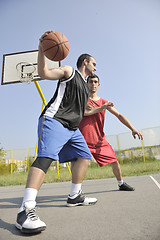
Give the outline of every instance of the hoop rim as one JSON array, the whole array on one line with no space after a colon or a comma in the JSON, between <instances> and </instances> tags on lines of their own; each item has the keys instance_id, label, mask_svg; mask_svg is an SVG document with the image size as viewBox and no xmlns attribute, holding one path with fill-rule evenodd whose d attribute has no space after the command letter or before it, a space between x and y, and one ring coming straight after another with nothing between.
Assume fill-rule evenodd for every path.
<instances>
[{"instance_id":1,"label":"hoop rim","mask_svg":"<svg viewBox=\"0 0 160 240\"><path fill-rule=\"evenodd\" d=\"M19 62L16 66L16 70L21 73L24 74L30 74L34 73L35 70L36 72L36 68L32 63L24 62ZM22 65L22 64L31 66L35 69L33 71L27 72L25 73L18 69L18 66L21 65Z\"/></svg>"}]
</instances>

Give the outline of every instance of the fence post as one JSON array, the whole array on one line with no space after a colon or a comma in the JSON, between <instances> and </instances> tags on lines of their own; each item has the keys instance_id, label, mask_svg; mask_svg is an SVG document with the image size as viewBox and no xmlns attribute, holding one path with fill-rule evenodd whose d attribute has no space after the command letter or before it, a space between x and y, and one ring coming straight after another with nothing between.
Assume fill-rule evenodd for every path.
<instances>
[{"instance_id":1,"label":"fence post","mask_svg":"<svg viewBox=\"0 0 160 240\"><path fill-rule=\"evenodd\" d=\"M145 156L144 143L142 139L141 140L142 148L143 156L144 164L146 161Z\"/></svg>"},{"instance_id":2,"label":"fence post","mask_svg":"<svg viewBox=\"0 0 160 240\"><path fill-rule=\"evenodd\" d=\"M121 153L119 140L119 136L117 135L116 134L117 139L118 151L118 157L120 160L120 164L123 164L122 154Z\"/></svg>"},{"instance_id":3,"label":"fence post","mask_svg":"<svg viewBox=\"0 0 160 240\"><path fill-rule=\"evenodd\" d=\"M56 163L57 161L57 167L58 179L60 178L59 171L59 161L57 159Z\"/></svg>"},{"instance_id":4,"label":"fence post","mask_svg":"<svg viewBox=\"0 0 160 240\"><path fill-rule=\"evenodd\" d=\"M13 150L11 150L11 174L13 174Z\"/></svg>"}]
</instances>

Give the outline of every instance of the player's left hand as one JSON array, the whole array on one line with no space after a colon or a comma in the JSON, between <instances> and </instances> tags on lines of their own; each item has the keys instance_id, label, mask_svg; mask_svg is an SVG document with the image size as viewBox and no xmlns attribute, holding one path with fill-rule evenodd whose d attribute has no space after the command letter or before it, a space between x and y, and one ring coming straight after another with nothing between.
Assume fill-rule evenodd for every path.
<instances>
[{"instance_id":1,"label":"player's left hand","mask_svg":"<svg viewBox=\"0 0 160 240\"><path fill-rule=\"evenodd\" d=\"M135 130L132 131L132 134L135 139L136 139L136 135L137 135L139 139L143 140L143 136L141 132L135 129Z\"/></svg>"},{"instance_id":2,"label":"player's left hand","mask_svg":"<svg viewBox=\"0 0 160 240\"><path fill-rule=\"evenodd\" d=\"M110 109L115 105L111 102L109 101L107 102L106 103L102 105L102 109L105 109L103 110L108 109L109 110Z\"/></svg>"}]
</instances>

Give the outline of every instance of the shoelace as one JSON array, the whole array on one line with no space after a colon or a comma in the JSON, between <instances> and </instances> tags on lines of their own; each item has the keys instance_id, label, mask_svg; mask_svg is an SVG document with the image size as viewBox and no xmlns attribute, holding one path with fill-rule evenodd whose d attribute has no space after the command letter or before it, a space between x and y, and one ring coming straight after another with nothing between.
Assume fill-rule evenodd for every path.
<instances>
[{"instance_id":1,"label":"shoelace","mask_svg":"<svg viewBox=\"0 0 160 240\"><path fill-rule=\"evenodd\" d=\"M28 217L33 221L35 221L39 219L38 215L36 213L36 209L34 208L32 209L26 209L26 213L27 217Z\"/></svg>"}]
</instances>

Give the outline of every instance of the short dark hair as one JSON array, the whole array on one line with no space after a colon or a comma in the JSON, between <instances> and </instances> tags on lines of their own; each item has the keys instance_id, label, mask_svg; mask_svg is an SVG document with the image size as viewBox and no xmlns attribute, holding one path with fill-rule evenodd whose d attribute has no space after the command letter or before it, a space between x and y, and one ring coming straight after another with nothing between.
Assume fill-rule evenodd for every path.
<instances>
[{"instance_id":1,"label":"short dark hair","mask_svg":"<svg viewBox=\"0 0 160 240\"><path fill-rule=\"evenodd\" d=\"M78 59L77 62L77 68L79 69L81 66L85 58L86 60L87 58L88 63L90 61L90 57L93 57L91 55L87 54L81 54Z\"/></svg>"},{"instance_id":2,"label":"short dark hair","mask_svg":"<svg viewBox=\"0 0 160 240\"><path fill-rule=\"evenodd\" d=\"M99 77L95 74L91 76L88 76L87 79L87 84L89 80L95 78L97 78L98 79L98 83L99 83Z\"/></svg>"}]
</instances>

